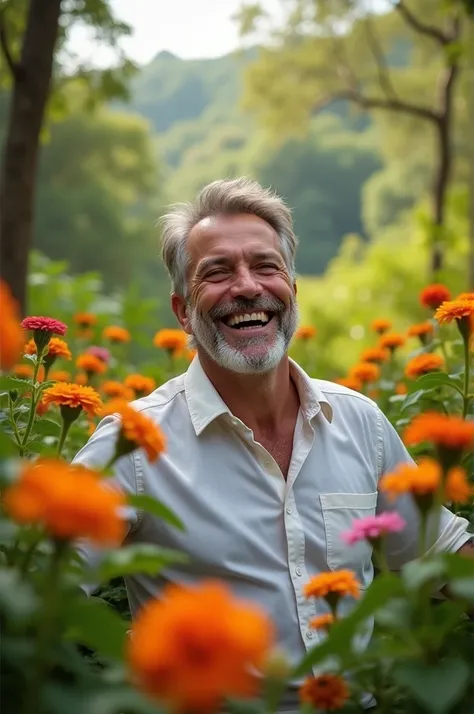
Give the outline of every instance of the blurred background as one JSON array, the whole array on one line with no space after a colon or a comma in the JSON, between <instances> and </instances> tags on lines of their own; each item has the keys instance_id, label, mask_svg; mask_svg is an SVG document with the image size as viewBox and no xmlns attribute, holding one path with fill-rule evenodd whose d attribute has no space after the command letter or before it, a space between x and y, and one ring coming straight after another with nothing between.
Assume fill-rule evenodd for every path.
<instances>
[{"instance_id":1,"label":"blurred background","mask_svg":"<svg viewBox=\"0 0 474 714\"><path fill-rule=\"evenodd\" d=\"M159 232L155 222L169 202L192 199L201 186L217 178L249 175L279 192L291 206L300 243L297 263L302 320L318 327L321 365L348 364L368 341L367 325L373 317L388 317L399 329L425 316L416 295L428 282L443 281L455 292L474 288L474 0L262 0L257 4L235 0L0 0L0 134L2 157L0 270L24 309L39 314L49 306L44 289L47 285L51 303L72 311L106 309L149 324L150 330L175 325L168 306L169 282L159 259Z\"/></svg>"}]
</instances>

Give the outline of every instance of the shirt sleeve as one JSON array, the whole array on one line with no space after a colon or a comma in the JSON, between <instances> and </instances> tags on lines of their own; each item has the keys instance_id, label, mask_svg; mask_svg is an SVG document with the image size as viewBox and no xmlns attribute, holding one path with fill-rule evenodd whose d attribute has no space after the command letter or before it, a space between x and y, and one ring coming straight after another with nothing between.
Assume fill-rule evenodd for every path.
<instances>
[{"instance_id":1,"label":"shirt sleeve","mask_svg":"<svg viewBox=\"0 0 474 714\"><path fill-rule=\"evenodd\" d=\"M119 424L119 420L113 416L105 418L98 426L92 437L73 459L73 464L81 464L90 468L102 468L112 456L114 452ZM113 475L106 480L107 485L120 490L128 495L137 493L134 452L118 459L112 467ZM86 570L91 572L96 570L109 549L95 546L86 540L80 540L75 543L76 551L84 563ZM138 521L137 510L128 506L123 513L126 522L125 537L132 533ZM80 586L89 597L98 587L99 583L87 582Z\"/></svg>"},{"instance_id":2,"label":"shirt sleeve","mask_svg":"<svg viewBox=\"0 0 474 714\"><path fill-rule=\"evenodd\" d=\"M420 520L418 510L410 495L403 495L393 502L389 500L384 492L379 490L377 512L392 511L397 511L406 523L404 530L399 533L388 535L386 543L386 553L389 566L392 570L397 571L406 563L415 559L420 555L418 551ZM467 531L468 523L466 519L457 516L443 506L438 518L434 517L430 518L427 529L428 536L427 541L429 545L427 552L456 552L472 537ZM385 415L378 409L379 427L378 431L379 449L379 478L395 470L402 463L415 463L409 454L398 434Z\"/></svg>"}]
</instances>

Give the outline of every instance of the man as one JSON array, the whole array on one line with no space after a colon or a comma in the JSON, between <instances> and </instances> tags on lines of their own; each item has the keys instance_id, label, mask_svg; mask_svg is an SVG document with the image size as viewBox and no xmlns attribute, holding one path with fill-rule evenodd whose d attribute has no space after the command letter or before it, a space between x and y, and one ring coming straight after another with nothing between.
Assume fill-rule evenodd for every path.
<instances>
[{"instance_id":1,"label":"man","mask_svg":"<svg viewBox=\"0 0 474 714\"><path fill-rule=\"evenodd\" d=\"M185 375L179 375L134 405L162 426L168 441L166 453L152 466L140 451L117 461L114 480L127 492L154 495L175 511L187 527L185 534L144 513L132 513L126 542L149 542L182 550L190 556L190 564L171 566L158 576L142 575L126 578L132 614L148 599L158 596L166 580L189 585L206 578L219 578L228 584L237 596L259 603L270 615L279 633L279 642L295 663L318 641L318 633L309 627L310 619L325 611L321 603L307 601L302 592L306 582L317 572L347 568L353 570L365 589L373 579L371 550L367 543L348 548L339 537L353 520L389 508L377 485L382 475L411 459L397 434L375 403L362 395L327 381L311 379L286 354L298 321L294 262L296 243L290 213L283 201L251 180L219 180L202 189L195 204L178 205L163 220L163 258L172 280L171 305L181 327L192 338L198 353ZM388 561L395 570L417 555L417 514L408 496L396 504L408 526L388 540ZM106 463L112 453L118 419L106 418L75 460L90 465ZM435 546L438 551L457 551L468 548L467 522L444 509Z\"/></svg>"}]
</instances>

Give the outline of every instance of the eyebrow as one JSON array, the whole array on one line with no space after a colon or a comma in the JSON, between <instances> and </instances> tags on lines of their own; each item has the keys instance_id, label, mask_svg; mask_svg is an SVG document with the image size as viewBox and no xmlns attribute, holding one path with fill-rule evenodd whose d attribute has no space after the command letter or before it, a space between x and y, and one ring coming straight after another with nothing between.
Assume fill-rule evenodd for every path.
<instances>
[{"instance_id":1,"label":"eyebrow","mask_svg":"<svg viewBox=\"0 0 474 714\"><path fill-rule=\"evenodd\" d=\"M229 264L229 259L224 257L217 257L215 258L211 258L203 259L197 268L196 273L197 275L201 275L209 269L222 266L227 267Z\"/></svg>"}]
</instances>

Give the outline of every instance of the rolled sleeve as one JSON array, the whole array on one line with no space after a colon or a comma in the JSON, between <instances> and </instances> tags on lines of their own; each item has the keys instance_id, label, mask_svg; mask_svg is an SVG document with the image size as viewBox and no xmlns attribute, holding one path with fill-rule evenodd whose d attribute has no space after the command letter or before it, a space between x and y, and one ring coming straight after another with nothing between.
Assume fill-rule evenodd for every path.
<instances>
[{"instance_id":1,"label":"rolled sleeve","mask_svg":"<svg viewBox=\"0 0 474 714\"><path fill-rule=\"evenodd\" d=\"M397 572L404 564L418 558L420 519L418 510L411 496L407 495L402 496L392 503L383 492L379 490L377 512L396 511L404 520L406 524L404 529L400 533L390 534L386 541L388 567ZM429 546L426 552L456 552L469 540L468 523L466 519L457 516L443 506L440 514L434 514L430 517L427 528L427 541ZM396 431L384 414L379 411L379 434L381 459L379 477L396 470L399 465L404 463L415 464Z\"/></svg>"},{"instance_id":2,"label":"rolled sleeve","mask_svg":"<svg viewBox=\"0 0 474 714\"><path fill-rule=\"evenodd\" d=\"M114 453L119 421L116 417L106 417L98 426L92 437L74 458L72 463L79 464L92 468L101 468L107 463ZM132 453L117 460L112 468L113 474L107 481L107 486L120 490L126 494L136 494L137 490L134 457ZM96 547L87 540L81 540L75 543L76 551L86 567L86 572L96 571L109 549ZM122 513L126 521L125 538L133 531L138 521L137 510L128 506ZM91 595L98 587L98 582L86 582L81 587L87 595Z\"/></svg>"}]
</instances>

